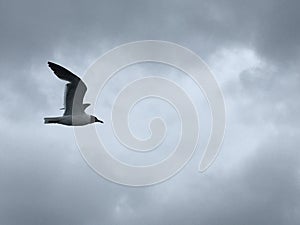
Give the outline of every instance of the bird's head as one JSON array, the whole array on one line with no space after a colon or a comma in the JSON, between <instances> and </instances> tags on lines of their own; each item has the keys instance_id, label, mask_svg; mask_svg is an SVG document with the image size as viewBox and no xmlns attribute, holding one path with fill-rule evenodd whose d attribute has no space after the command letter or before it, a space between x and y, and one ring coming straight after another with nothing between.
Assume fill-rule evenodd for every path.
<instances>
[{"instance_id":1,"label":"bird's head","mask_svg":"<svg viewBox=\"0 0 300 225\"><path fill-rule=\"evenodd\" d=\"M94 123L94 122L105 123L103 121L98 119L97 117L93 116L91 116L91 122Z\"/></svg>"}]
</instances>

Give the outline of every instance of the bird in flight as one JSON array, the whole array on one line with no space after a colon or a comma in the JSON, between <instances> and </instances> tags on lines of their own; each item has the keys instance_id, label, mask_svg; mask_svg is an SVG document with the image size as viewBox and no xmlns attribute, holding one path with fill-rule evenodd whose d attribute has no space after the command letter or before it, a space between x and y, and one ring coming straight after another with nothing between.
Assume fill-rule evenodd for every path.
<instances>
[{"instance_id":1,"label":"bird in flight","mask_svg":"<svg viewBox=\"0 0 300 225\"><path fill-rule=\"evenodd\" d=\"M91 104L83 104L83 99L86 92L87 88L83 81L77 76L68 70L61 66L52 62L48 62L48 64L51 69L58 78L63 80L68 81L65 88L64 107L63 109L65 110L63 116L57 117L52 117L44 118L44 123L47 124L55 123L70 126L81 126L97 122L102 123L104 122L92 115L85 114L85 109Z\"/></svg>"}]
</instances>

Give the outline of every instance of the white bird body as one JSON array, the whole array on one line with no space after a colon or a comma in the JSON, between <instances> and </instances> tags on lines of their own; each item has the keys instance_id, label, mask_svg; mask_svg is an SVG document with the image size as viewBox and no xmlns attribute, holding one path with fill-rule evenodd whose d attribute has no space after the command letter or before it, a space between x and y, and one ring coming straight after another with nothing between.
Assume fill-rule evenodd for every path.
<instances>
[{"instance_id":1,"label":"white bird body","mask_svg":"<svg viewBox=\"0 0 300 225\"><path fill-rule=\"evenodd\" d=\"M96 121L92 121L93 119L91 116L85 113L84 114L78 115L68 115L57 117L55 117L45 118L45 123L56 123L65 125L80 126L86 125Z\"/></svg>"},{"instance_id":2,"label":"white bird body","mask_svg":"<svg viewBox=\"0 0 300 225\"><path fill-rule=\"evenodd\" d=\"M63 109L65 110L63 116L57 117L52 117L44 118L44 124L55 123L71 126L81 126L97 122L104 123L100 120L95 117L96 116L86 114L85 109L91 104L83 103L83 99L86 92L87 88L80 78L68 70L61 66L51 62L48 62L49 67L51 68L56 76L61 79L70 82L66 84L64 104L65 107Z\"/></svg>"}]
</instances>

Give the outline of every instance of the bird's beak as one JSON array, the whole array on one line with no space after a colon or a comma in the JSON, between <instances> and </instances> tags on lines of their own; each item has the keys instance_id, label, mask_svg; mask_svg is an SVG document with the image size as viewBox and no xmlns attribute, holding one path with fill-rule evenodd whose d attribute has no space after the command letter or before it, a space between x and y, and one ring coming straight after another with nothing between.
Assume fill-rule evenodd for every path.
<instances>
[{"instance_id":1,"label":"bird's beak","mask_svg":"<svg viewBox=\"0 0 300 225\"><path fill-rule=\"evenodd\" d=\"M104 123L104 122L96 118L96 122Z\"/></svg>"}]
</instances>

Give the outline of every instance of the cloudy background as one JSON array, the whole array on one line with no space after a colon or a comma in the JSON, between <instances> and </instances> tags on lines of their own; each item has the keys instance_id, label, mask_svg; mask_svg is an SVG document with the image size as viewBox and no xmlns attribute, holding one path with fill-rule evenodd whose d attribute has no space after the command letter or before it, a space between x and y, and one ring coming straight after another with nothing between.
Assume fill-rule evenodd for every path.
<instances>
[{"instance_id":1,"label":"cloudy background","mask_svg":"<svg viewBox=\"0 0 300 225\"><path fill-rule=\"evenodd\" d=\"M0 225L39 224L74 225L149 224L204 224L208 225L223 224L263 224L298 224L300 219L300 189L299 114L300 76L299 72L300 46L300 4L297 0L281 1L236 1L86 1L78 4L73 1L1 1L0 2L0 101ZM42 117L59 115L62 102L64 83L58 80L47 67L47 61L52 60L71 69L81 76L97 58L117 45L144 39L157 39L175 42L192 50L202 57L214 73L224 93L227 110L227 128L222 150L214 164L204 173L198 173L197 168L205 143L203 138L192 160L179 174L162 184L141 188L133 188L114 184L100 177L90 169L82 158L76 144L72 128L57 126L44 126ZM112 97L118 93L123 78L116 78L115 82L108 87L98 112L106 122L103 128L109 130L110 124L108 111ZM165 75L171 77L189 90L203 121L207 120L201 112L203 95L195 90L192 83L182 75L171 73ZM158 67L147 65L123 74L129 79L132 71L138 71L149 74L160 71ZM142 137L148 132L137 123L132 125Z\"/></svg>"}]
</instances>

